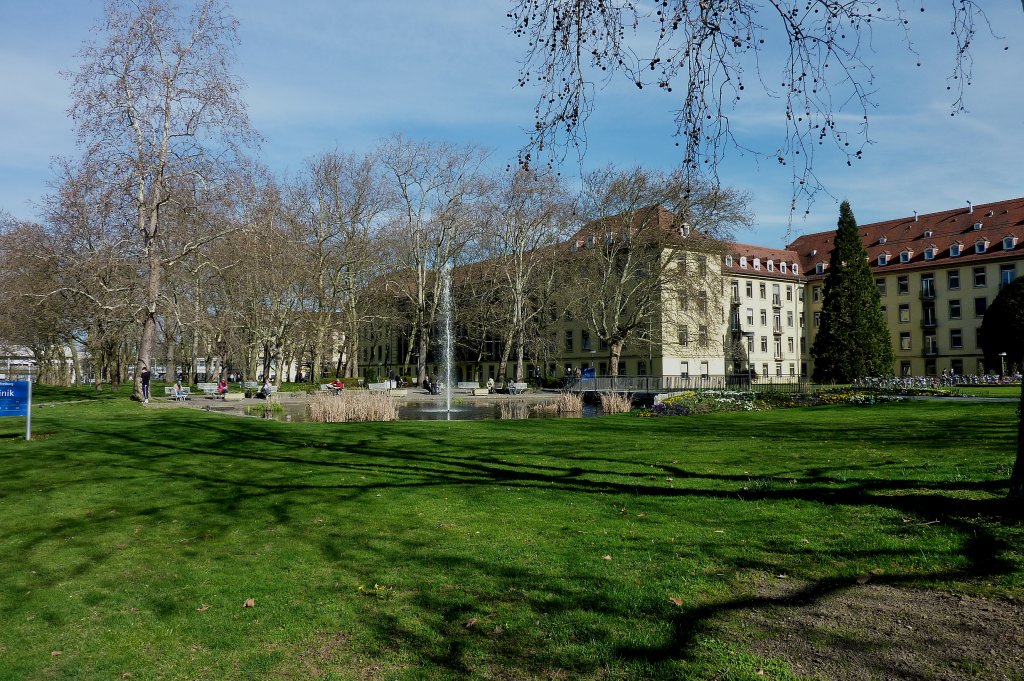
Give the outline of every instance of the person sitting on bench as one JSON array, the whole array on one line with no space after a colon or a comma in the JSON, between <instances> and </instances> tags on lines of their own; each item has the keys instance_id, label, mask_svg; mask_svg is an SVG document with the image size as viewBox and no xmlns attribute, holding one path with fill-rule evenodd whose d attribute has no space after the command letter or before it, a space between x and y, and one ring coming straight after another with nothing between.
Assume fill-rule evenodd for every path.
<instances>
[{"instance_id":1,"label":"person sitting on bench","mask_svg":"<svg viewBox=\"0 0 1024 681\"><path fill-rule=\"evenodd\" d=\"M215 394L218 395L225 395L228 391L228 385L226 379L221 379L216 389Z\"/></svg>"}]
</instances>

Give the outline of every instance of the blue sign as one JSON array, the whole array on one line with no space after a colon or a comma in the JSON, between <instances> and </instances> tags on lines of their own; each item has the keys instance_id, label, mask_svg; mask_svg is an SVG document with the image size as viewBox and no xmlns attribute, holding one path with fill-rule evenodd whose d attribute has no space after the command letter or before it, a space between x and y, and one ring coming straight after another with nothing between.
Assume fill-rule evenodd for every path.
<instances>
[{"instance_id":1,"label":"blue sign","mask_svg":"<svg viewBox=\"0 0 1024 681\"><path fill-rule=\"evenodd\" d=\"M31 398L30 385L29 381L0 381L0 416L29 416L30 402Z\"/></svg>"}]
</instances>

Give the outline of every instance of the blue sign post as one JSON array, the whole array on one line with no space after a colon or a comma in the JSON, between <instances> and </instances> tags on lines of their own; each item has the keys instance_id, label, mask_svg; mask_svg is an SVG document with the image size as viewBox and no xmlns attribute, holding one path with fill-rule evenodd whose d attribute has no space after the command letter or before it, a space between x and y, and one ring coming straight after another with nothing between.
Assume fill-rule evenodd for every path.
<instances>
[{"instance_id":1,"label":"blue sign post","mask_svg":"<svg viewBox=\"0 0 1024 681\"><path fill-rule=\"evenodd\" d=\"M31 381L0 381L0 416L26 416L26 440L31 440Z\"/></svg>"}]
</instances>

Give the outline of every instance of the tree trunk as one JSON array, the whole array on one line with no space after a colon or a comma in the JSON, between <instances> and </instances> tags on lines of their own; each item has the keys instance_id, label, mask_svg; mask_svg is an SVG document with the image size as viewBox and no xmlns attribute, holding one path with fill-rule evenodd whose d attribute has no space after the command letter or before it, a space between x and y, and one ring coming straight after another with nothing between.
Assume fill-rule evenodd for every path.
<instances>
[{"instance_id":1,"label":"tree trunk","mask_svg":"<svg viewBox=\"0 0 1024 681\"><path fill-rule=\"evenodd\" d=\"M609 375L614 378L618 376L619 372L619 364L622 350L623 342L621 341L614 341L609 343Z\"/></svg>"},{"instance_id":2,"label":"tree trunk","mask_svg":"<svg viewBox=\"0 0 1024 681\"><path fill-rule=\"evenodd\" d=\"M157 311L160 293L162 264L159 257L159 246L154 235L155 224L154 228L146 233L146 240L147 262L148 268L146 293L147 299L140 343L134 374L134 383L131 398L137 401L142 401L141 372L142 364L151 369L152 365L151 361L156 339L157 321ZM150 221L156 222L156 214Z\"/></svg>"},{"instance_id":3,"label":"tree trunk","mask_svg":"<svg viewBox=\"0 0 1024 681\"><path fill-rule=\"evenodd\" d=\"M1018 427L1016 453L1016 459L1009 485L1008 501L1012 513L1024 515L1024 414L1021 414L1021 408L1024 404L1024 378L1021 382L1021 396L1018 408Z\"/></svg>"}]
</instances>

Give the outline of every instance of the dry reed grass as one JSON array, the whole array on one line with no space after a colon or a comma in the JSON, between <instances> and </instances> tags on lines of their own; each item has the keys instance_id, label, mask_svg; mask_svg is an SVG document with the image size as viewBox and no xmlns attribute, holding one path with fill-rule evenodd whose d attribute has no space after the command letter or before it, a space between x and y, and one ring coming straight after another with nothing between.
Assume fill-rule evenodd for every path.
<instances>
[{"instance_id":1,"label":"dry reed grass","mask_svg":"<svg viewBox=\"0 0 1024 681\"><path fill-rule=\"evenodd\" d=\"M383 392L353 391L345 391L339 395L317 394L312 396L309 406L309 417L311 421L325 423L384 421L396 421L399 417L398 402L395 397Z\"/></svg>"},{"instance_id":2,"label":"dry reed grass","mask_svg":"<svg viewBox=\"0 0 1024 681\"><path fill-rule=\"evenodd\" d=\"M600 394L600 399L602 407L603 413L607 414L624 413L629 413L632 408L631 400L629 395L611 392L605 392Z\"/></svg>"},{"instance_id":3,"label":"dry reed grass","mask_svg":"<svg viewBox=\"0 0 1024 681\"><path fill-rule=\"evenodd\" d=\"M524 400L506 400L499 403L499 419L506 420L525 419L529 417L529 408L527 404Z\"/></svg>"},{"instance_id":4,"label":"dry reed grass","mask_svg":"<svg viewBox=\"0 0 1024 681\"><path fill-rule=\"evenodd\" d=\"M535 405L533 408L535 412L550 414L581 414L583 411L583 402L582 395L568 392L560 392L557 401Z\"/></svg>"}]
</instances>

